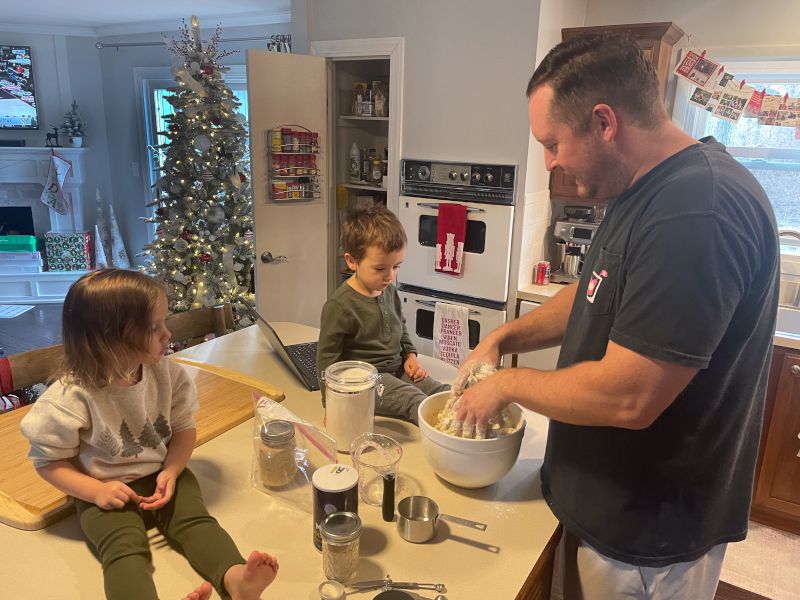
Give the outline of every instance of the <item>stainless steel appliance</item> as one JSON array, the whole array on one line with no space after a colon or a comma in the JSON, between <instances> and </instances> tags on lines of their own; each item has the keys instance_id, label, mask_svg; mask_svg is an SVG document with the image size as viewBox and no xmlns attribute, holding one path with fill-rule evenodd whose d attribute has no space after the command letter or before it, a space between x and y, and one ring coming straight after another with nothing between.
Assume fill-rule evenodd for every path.
<instances>
[{"instance_id":1,"label":"stainless steel appliance","mask_svg":"<svg viewBox=\"0 0 800 600\"><path fill-rule=\"evenodd\" d=\"M557 259L560 263L560 268L555 272L556 280L560 277L576 278L580 275L585 257L592 240L600 224L580 219L556 220L553 234L556 241L557 253Z\"/></svg>"},{"instance_id":2,"label":"stainless steel appliance","mask_svg":"<svg viewBox=\"0 0 800 600\"><path fill-rule=\"evenodd\" d=\"M513 165L413 160L401 160L399 216L408 237L406 257L398 277L400 294L409 333L418 350L425 354L432 354L433 320L436 301L447 302L469 307L470 347L474 347L484 335L505 322L509 280L511 241L513 224L517 168ZM444 203L457 203L467 206L467 222L464 250L464 270L459 276L438 272L434 268L439 206Z\"/></svg>"}]
</instances>

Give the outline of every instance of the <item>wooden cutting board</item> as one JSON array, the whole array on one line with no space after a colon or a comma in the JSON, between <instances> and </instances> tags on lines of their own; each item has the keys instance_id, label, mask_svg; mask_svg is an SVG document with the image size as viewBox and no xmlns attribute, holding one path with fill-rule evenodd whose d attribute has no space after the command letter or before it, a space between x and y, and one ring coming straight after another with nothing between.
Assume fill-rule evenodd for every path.
<instances>
[{"instance_id":1,"label":"wooden cutting board","mask_svg":"<svg viewBox=\"0 0 800 600\"><path fill-rule=\"evenodd\" d=\"M27 456L29 448L28 440L22 436L19 425L22 419L32 407L29 406L0 415L0 523L24 530L34 530L43 528L70 513L73 500L39 477ZM282 401L285 397L280 390L262 382L251 379L243 380L232 373L221 374L204 370L200 364L185 367L197 384L200 407L196 415L197 433L196 447L206 442L252 417L254 409L254 395L259 396L265 395L276 401Z\"/></svg>"}]
</instances>

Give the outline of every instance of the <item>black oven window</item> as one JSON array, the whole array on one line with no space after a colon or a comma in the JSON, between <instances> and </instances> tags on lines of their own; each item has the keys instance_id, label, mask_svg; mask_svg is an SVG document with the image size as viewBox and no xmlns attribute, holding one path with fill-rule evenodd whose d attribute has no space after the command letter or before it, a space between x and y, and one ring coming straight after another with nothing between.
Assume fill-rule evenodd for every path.
<instances>
[{"instance_id":1,"label":"black oven window","mask_svg":"<svg viewBox=\"0 0 800 600\"><path fill-rule=\"evenodd\" d=\"M483 221L468 220L465 237L465 244L464 251L476 254L481 254L485 252L486 234L486 225ZM434 215L420 215L418 234L418 241L421 246L435 248L436 244L437 236L438 217Z\"/></svg>"},{"instance_id":2,"label":"black oven window","mask_svg":"<svg viewBox=\"0 0 800 600\"><path fill-rule=\"evenodd\" d=\"M416 312L416 333L420 338L433 340L433 334L434 312L426 309L418 309ZM468 322L469 336L469 348L474 349L477 345L480 339L480 323L469 318Z\"/></svg>"}]
</instances>

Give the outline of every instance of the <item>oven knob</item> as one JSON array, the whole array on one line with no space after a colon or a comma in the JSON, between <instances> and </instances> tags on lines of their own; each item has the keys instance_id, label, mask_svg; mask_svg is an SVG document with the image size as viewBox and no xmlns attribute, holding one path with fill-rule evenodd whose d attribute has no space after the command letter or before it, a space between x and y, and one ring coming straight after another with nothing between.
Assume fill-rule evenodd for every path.
<instances>
[{"instance_id":1,"label":"oven knob","mask_svg":"<svg viewBox=\"0 0 800 600\"><path fill-rule=\"evenodd\" d=\"M481 178L481 174L478 172L474 172L472 175L472 181L476 183L480 182Z\"/></svg>"},{"instance_id":2,"label":"oven knob","mask_svg":"<svg viewBox=\"0 0 800 600\"><path fill-rule=\"evenodd\" d=\"M449 178L452 180L456 180L458 176L458 173L455 171L450 171L449 174Z\"/></svg>"},{"instance_id":3,"label":"oven knob","mask_svg":"<svg viewBox=\"0 0 800 600\"><path fill-rule=\"evenodd\" d=\"M491 173L487 173L484 178L487 183L491 183L493 181L494 177Z\"/></svg>"},{"instance_id":4,"label":"oven knob","mask_svg":"<svg viewBox=\"0 0 800 600\"><path fill-rule=\"evenodd\" d=\"M429 167L423 165L418 168L417 172L417 176L419 180L423 180L423 181L428 179L430 175L430 171Z\"/></svg>"},{"instance_id":5,"label":"oven knob","mask_svg":"<svg viewBox=\"0 0 800 600\"><path fill-rule=\"evenodd\" d=\"M464 181L468 181L470 177L470 175L468 171L465 171L461 173L461 180Z\"/></svg>"}]
</instances>

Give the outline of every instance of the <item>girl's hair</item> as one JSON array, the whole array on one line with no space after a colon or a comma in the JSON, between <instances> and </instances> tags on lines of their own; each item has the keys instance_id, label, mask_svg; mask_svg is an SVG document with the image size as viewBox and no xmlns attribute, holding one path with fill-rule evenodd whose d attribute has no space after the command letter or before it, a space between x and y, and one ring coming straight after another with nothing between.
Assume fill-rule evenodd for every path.
<instances>
[{"instance_id":1,"label":"girl's hair","mask_svg":"<svg viewBox=\"0 0 800 600\"><path fill-rule=\"evenodd\" d=\"M166 288L162 283L140 272L120 269L99 269L81 277L69 289L63 306L62 329L64 356L58 376L85 387L98 388L109 385L112 381L128 377L128 367L148 350L150 338L150 321L158 301L166 295Z\"/></svg>"}]
</instances>

